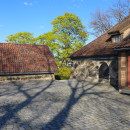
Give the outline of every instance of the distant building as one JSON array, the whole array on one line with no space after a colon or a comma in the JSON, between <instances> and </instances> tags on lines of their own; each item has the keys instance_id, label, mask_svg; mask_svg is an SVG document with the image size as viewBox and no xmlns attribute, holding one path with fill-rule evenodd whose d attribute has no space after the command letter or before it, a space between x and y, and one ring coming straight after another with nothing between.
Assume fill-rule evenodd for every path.
<instances>
[{"instance_id":1,"label":"distant building","mask_svg":"<svg viewBox=\"0 0 130 130\"><path fill-rule=\"evenodd\" d=\"M105 33L93 41L74 53L69 57L74 61L74 66L73 72L71 76L72 79L85 80L96 82L108 82L116 88L120 90L120 92L130 93L130 15L129 15Z\"/></svg>"},{"instance_id":2,"label":"distant building","mask_svg":"<svg viewBox=\"0 0 130 130\"><path fill-rule=\"evenodd\" d=\"M23 44L5 43L0 43L0 81L11 80L18 80L41 79L54 79L54 73L58 72L58 69L53 57L49 49L46 45Z\"/></svg>"}]
</instances>

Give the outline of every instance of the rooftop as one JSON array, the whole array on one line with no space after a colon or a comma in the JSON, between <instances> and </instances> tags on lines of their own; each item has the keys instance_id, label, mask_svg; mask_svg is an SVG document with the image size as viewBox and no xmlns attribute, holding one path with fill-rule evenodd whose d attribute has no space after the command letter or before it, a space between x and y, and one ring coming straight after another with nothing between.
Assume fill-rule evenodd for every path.
<instances>
[{"instance_id":1,"label":"rooftop","mask_svg":"<svg viewBox=\"0 0 130 130\"><path fill-rule=\"evenodd\" d=\"M128 28L126 27L130 26L130 15L129 15L120 22L114 26L105 33L96 39L85 46L83 47L79 50L75 52L71 55L70 54L70 58L85 57L93 57L102 56L117 55L117 52L112 49L117 46L121 46L122 43L118 44L110 42L109 41L109 40L111 36L112 35L116 33L120 33L121 34L125 28ZM128 38L127 40L123 39L123 47L125 43L125 46L130 46L130 41Z\"/></svg>"},{"instance_id":2,"label":"rooftop","mask_svg":"<svg viewBox=\"0 0 130 130\"><path fill-rule=\"evenodd\" d=\"M40 73L50 73L57 72L58 70L57 66L51 53L48 47L49 46L43 45L25 44L21 44L7 43L0 43L0 75L7 74L18 74L16 73L24 74L29 73L27 74Z\"/></svg>"}]
</instances>

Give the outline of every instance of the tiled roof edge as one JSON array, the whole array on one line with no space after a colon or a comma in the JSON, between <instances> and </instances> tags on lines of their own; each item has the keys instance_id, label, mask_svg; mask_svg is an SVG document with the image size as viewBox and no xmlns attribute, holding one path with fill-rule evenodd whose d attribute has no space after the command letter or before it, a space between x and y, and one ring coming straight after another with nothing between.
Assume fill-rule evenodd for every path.
<instances>
[{"instance_id":1,"label":"tiled roof edge","mask_svg":"<svg viewBox=\"0 0 130 130\"><path fill-rule=\"evenodd\" d=\"M72 53L69 57L70 59L72 55L72 58L74 54L82 49L87 47L88 45L93 43L94 42L99 38L106 34L107 33L105 33L101 35L92 41L81 48L73 53L73 55Z\"/></svg>"},{"instance_id":2,"label":"tiled roof edge","mask_svg":"<svg viewBox=\"0 0 130 130\"><path fill-rule=\"evenodd\" d=\"M76 57L78 56L72 56L76 54L75 53L81 52L79 51L82 50L84 48L85 48L90 44L91 44L97 40L104 35L108 34L109 31L113 29L117 26L121 24L123 22L128 21L126 20L130 19L130 15L127 16L122 20L118 23L116 24L111 28L104 33L100 36L95 39L83 47L76 51L68 57L71 58ZM120 31L120 30L119 29L119 31Z\"/></svg>"},{"instance_id":3,"label":"tiled roof edge","mask_svg":"<svg viewBox=\"0 0 130 130\"><path fill-rule=\"evenodd\" d=\"M30 46L34 45L38 46L36 45L41 46L46 46L48 45L40 44L35 44L31 43L33 44L29 44L17 43L6 43L0 42L0 44L9 44L22 45L29 45L27 46L31 45Z\"/></svg>"},{"instance_id":4,"label":"tiled roof edge","mask_svg":"<svg viewBox=\"0 0 130 130\"><path fill-rule=\"evenodd\" d=\"M121 23L126 21L126 20L130 19L130 15L127 16L123 19L117 23L111 28L106 31L106 33L110 33L112 29L113 29L117 26L121 24ZM115 30L118 31L120 30Z\"/></svg>"},{"instance_id":5,"label":"tiled roof edge","mask_svg":"<svg viewBox=\"0 0 130 130\"><path fill-rule=\"evenodd\" d=\"M58 73L60 71L46 71L42 72L29 72L15 73L11 72L13 73L0 73L0 76L9 75L27 75L40 74L49 74Z\"/></svg>"}]
</instances>

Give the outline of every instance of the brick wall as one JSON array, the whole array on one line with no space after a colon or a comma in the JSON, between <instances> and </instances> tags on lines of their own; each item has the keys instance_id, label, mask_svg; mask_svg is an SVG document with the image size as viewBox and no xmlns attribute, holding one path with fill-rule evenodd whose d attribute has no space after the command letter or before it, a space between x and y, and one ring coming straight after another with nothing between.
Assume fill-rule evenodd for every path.
<instances>
[{"instance_id":1,"label":"brick wall","mask_svg":"<svg viewBox=\"0 0 130 130\"><path fill-rule=\"evenodd\" d=\"M120 88L125 88L127 85L127 57L125 52L121 52L119 55L119 74L120 74L119 78L120 84Z\"/></svg>"}]
</instances>

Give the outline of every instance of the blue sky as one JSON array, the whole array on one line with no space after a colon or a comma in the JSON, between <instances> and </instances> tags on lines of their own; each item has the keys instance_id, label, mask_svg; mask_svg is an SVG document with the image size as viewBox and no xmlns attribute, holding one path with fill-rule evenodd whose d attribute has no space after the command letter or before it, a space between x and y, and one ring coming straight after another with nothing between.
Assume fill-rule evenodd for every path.
<instances>
[{"instance_id":1,"label":"blue sky","mask_svg":"<svg viewBox=\"0 0 130 130\"><path fill-rule=\"evenodd\" d=\"M72 13L76 14L80 18L82 22L86 27L87 31L91 31L90 26L89 28L89 23L91 20L91 14L95 12L96 10L100 8L104 10L106 10L112 5L113 1L113 0L0 0L0 13L1 11L0 19L1 17L0 24L0 42L6 42L4 41L8 35L13 34L20 32L29 32L34 33L34 37L47 32L51 30L53 26L49 23L54 20L57 16L62 15L66 12ZM94 36L90 36L87 42L88 43L93 40L94 40Z\"/></svg>"}]
</instances>

